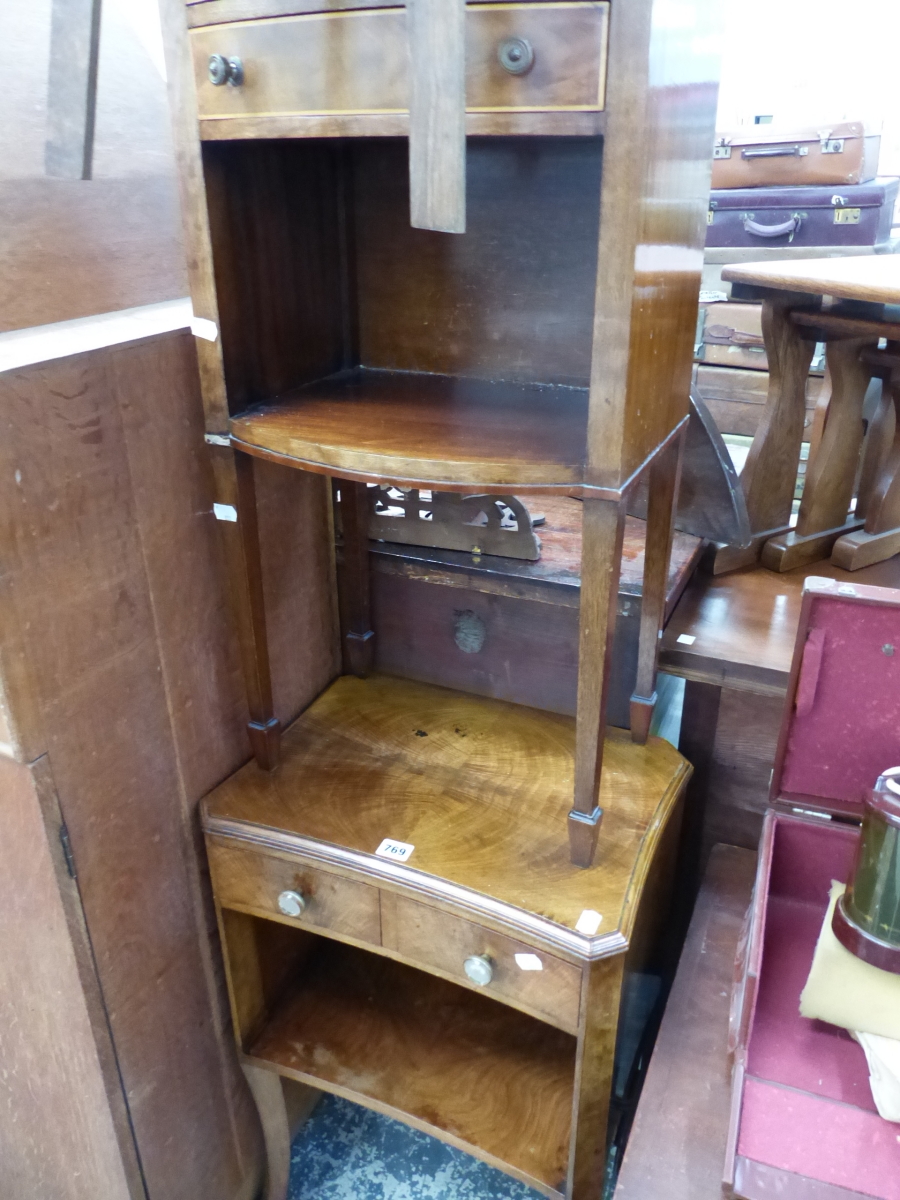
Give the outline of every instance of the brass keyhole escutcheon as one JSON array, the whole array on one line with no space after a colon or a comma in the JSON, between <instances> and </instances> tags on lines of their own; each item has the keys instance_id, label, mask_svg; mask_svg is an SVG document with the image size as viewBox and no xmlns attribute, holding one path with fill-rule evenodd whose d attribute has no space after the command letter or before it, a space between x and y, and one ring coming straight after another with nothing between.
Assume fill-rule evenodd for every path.
<instances>
[{"instance_id":1,"label":"brass keyhole escutcheon","mask_svg":"<svg viewBox=\"0 0 900 1200\"><path fill-rule=\"evenodd\" d=\"M515 75L520 75L529 71L533 65L535 57L533 47L527 39L521 38L511 38L502 42L498 49L498 59L502 67L508 72Z\"/></svg>"}]
</instances>

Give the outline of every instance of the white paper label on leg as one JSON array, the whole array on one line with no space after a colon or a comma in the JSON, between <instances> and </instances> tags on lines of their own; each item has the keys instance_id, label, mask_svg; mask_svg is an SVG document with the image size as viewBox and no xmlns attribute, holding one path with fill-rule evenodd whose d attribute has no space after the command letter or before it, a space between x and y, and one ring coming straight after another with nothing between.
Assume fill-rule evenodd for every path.
<instances>
[{"instance_id":1,"label":"white paper label on leg","mask_svg":"<svg viewBox=\"0 0 900 1200\"><path fill-rule=\"evenodd\" d=\"M194 316L192 316L191 323L191 331L196 336L212 342L216 341L218 337L218 329L216 323L210 319Z\"/></svg>"},{"instance_id":2,"label":"white paper label on leg","mask_svg":"<svg viewBox=\"0 0 900 1200\"><path fill-rule=\"evenodd\" d=\"M385 838L376 850L375 854L382 857L396 861L403 862L409 859L414 850L414 845L401 842L393 839Z\"/></svg>"},{"instance_id":3,"label":"white paper label on leg","mask_svg":"<svg viewBox=\"0 0 900 1200\"><path fill-rule=\"evenodd\" d=\"M516 963L521 970L526 971L541 971L543 968L542 960L536 955L531 953L516 953L514 956Z\"/></svg>"},{"instance_id":4,"label":"white paper label on leg","mask_svg":"<svg viewBox=\"0 0 900 1200\"><path fill-rule=\"evenodd\" d=\"M680 634L676 640L679 644L692 645L696 642L696 638L694 635Z\"/></svg>"},{"instance_id":5,"label":"white paper label on leg","mask_svg":"<svg viewBox=\"0 0 900 1200\"><path fill-rule=\"evenodd\" d=\"M216 519L222 521L237 522L237 511L234 506L226 504L214 503L213 510Z\"/></svg>"},{"instance_id":6,"label":"white paper label on leg","mask_svg":"<svg viewBox=\"0 0 900 1200\"><path fill-rule=\"evenodd\" d=\"M596 933L602 922L602 915L593 910L583 910L575 926L576 931L588 935L592 935Z\"/></svg>"}]
</instances>

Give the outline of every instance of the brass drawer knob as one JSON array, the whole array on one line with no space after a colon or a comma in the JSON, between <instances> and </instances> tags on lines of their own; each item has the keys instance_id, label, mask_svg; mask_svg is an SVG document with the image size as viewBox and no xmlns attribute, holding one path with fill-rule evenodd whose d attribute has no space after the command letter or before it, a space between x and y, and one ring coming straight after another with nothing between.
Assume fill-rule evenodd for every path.
<instances>
[{"instance_id":1,"label":"brass drawer knob","mask_svg":"<svg viewBox=\"0 0 900 1200\"><path fill-rule=\"evenodd\" d=\"M533 47L527 39L521 38L511 38L502 42L498 49L498 59L503 69L514 75L519 75L527 73L533 65L535 57Z\"/></svg>"},{"instance_id":2,"label":"brass drawer knob","mask_svg":"<svg viewBox=\"0 0 900 1200\"><path fill-rule=\"evenodd\" d=\"M278 908L284 915L296 918L302 916L307 906L307 902L303 895L296 891L292 890L284 890L278 897Z\"/></svg>"},{"instance_id":3,"label":"brass drawer knob","mask_svg":"<svg viewBox=\"0 0 900 1200\"><path fill-rule=\"evenodd\" d=\"M208 79L215 86L231 85L236 87L241 85L244 81L244 74L242 60L237 57L228 57L218 54L214 54L209 57L208 68Z\"/></svg>"},{"instance_id":4,"label":"brass drawer knob","mask_svg":"<svg viewBox=\"0 0 900 1200\"><path fill-rule=\"evenodd\" d=\"M486 986L491 983L493 975L493 966L490 957L486 955L468 957L464 963L464 970L469 980L479 986Z\"/></svg>"}]
</instances>

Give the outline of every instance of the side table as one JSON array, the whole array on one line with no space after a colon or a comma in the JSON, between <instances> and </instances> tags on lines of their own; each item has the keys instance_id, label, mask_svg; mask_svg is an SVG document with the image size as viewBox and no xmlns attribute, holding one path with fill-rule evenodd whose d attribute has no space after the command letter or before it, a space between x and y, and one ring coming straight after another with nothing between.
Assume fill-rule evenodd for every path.
<instances>
[{"instance_id":1,"label":"side table","mask_svg":"<svg viewBox=\"0 0 900 1200\"><path fill-rule=\"evenodd\" d=\"M720 547L713 568L718 573L759 561L771 570L784 571L834 555L834 563L850 570L884 560L900 550L900 446L895 406L900 402L900 260L891 255L746 264L726 268L722 278L731 282L733 299L763 301L763 334L771 371L767 403L741 478L754 538L748 548ZM791 507L802 439L807 378L815 342L825 342L830 388L822 433L812 452L796 527L790 527ZM884 397L863 444L862 404L872 375L885 379Z\"/></svg>"}]
</instances>

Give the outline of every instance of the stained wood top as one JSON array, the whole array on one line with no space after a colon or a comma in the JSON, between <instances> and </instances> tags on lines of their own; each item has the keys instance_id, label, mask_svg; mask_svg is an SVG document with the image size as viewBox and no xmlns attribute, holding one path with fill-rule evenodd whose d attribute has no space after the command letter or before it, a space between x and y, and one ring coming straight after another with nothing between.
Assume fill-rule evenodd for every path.
<instances>
[{"instance_id":1,"label":"stained wood top","mask_svg":"<svg viewBox=\"0 0 900 1200\"><path fill-rule=\"evenodd\" d=\"M620 952L631 931L640 886L663 828L691 769L671 745L654 737L644 746L633 745L627 732L608 730L600 797L605 812L594 866L587 870L571 865L566 830L573 785L574 721L570 718L386 676L339 678L284 734L282 767L269 775L251 763L214 790L204 802L204 827L210 832L249 838L274 849L300 852L512 928L519 936L580 958ZM416 846L407 864L389 862L374 853L385 837ZM585 909L601 913L602 923L594 938L574 930Z\"/></svg>"},{"instance_id":2,"label":"stained wood top","mask_svg":"<svg viewBox=\"0 0 900 1200\"><path fill-rule=\"evenodd\" d=\"M756 866L756 853L733 846L718 845L713 848L640 1099L615 1192L615 1200L721 1200L723 1168L731 1102L731 1064L727 1049L729 1009L736 949L752 891Z\"/></svg>"},{"instance_id":3,"label":"stained wood top","mask_svg":"<svg viewBox=\"0 0 900 1200\"><path fill-rule=\"evenodd\" d=\"M763 694L785 695L799 620L803 583L808 576L819 576L854 584L870 584L895 588L900 586L900 555L851 573L824 561L783 573L753 567L716 577L700 572L690 581L666 628L661 642L660 667L667 672L692 679Z\"/></svg>"},{"instance_id":4,"label":"stained wood top","mask_svg":"<svg viewBox=\"0 0 900 1200\"><path fill-rule=\"evenodd\" d=\"M335 943L322 944L250 1050L250 1059L272 1064L295 1077L373 1107L470 1151L554 1197L564 1191L575 1062L575 1038L492 1000L397 962Z\"/></svg>"},{"instance_id":5,"label":"stained wood top","mask_svg":"<svg viewBox=\"0 0 900 1200\"><path fill-rule=\"evenodd\" d=\"M817 295L829 295L838 298L888 304L900 304L900 257L893 255L873 255L856 257L812 259L735 265L723 269L722 278L729 282Z\"/></svg>"},{"instance_id":6,"label":"stained wood top","mask_svg":"<svg viewBox=\"0 0 900 1200\"><path fill-rule=\"evenodd\" d=\"M362 368L343 372L291 392L273 402L232 419L230 425L234 445L247 452L307 469L349 478L464 491L479 487L489 491L508 490L565 492L583 483L588 389L545 384L514 383Z\"/></svg>"}]
</instances>

